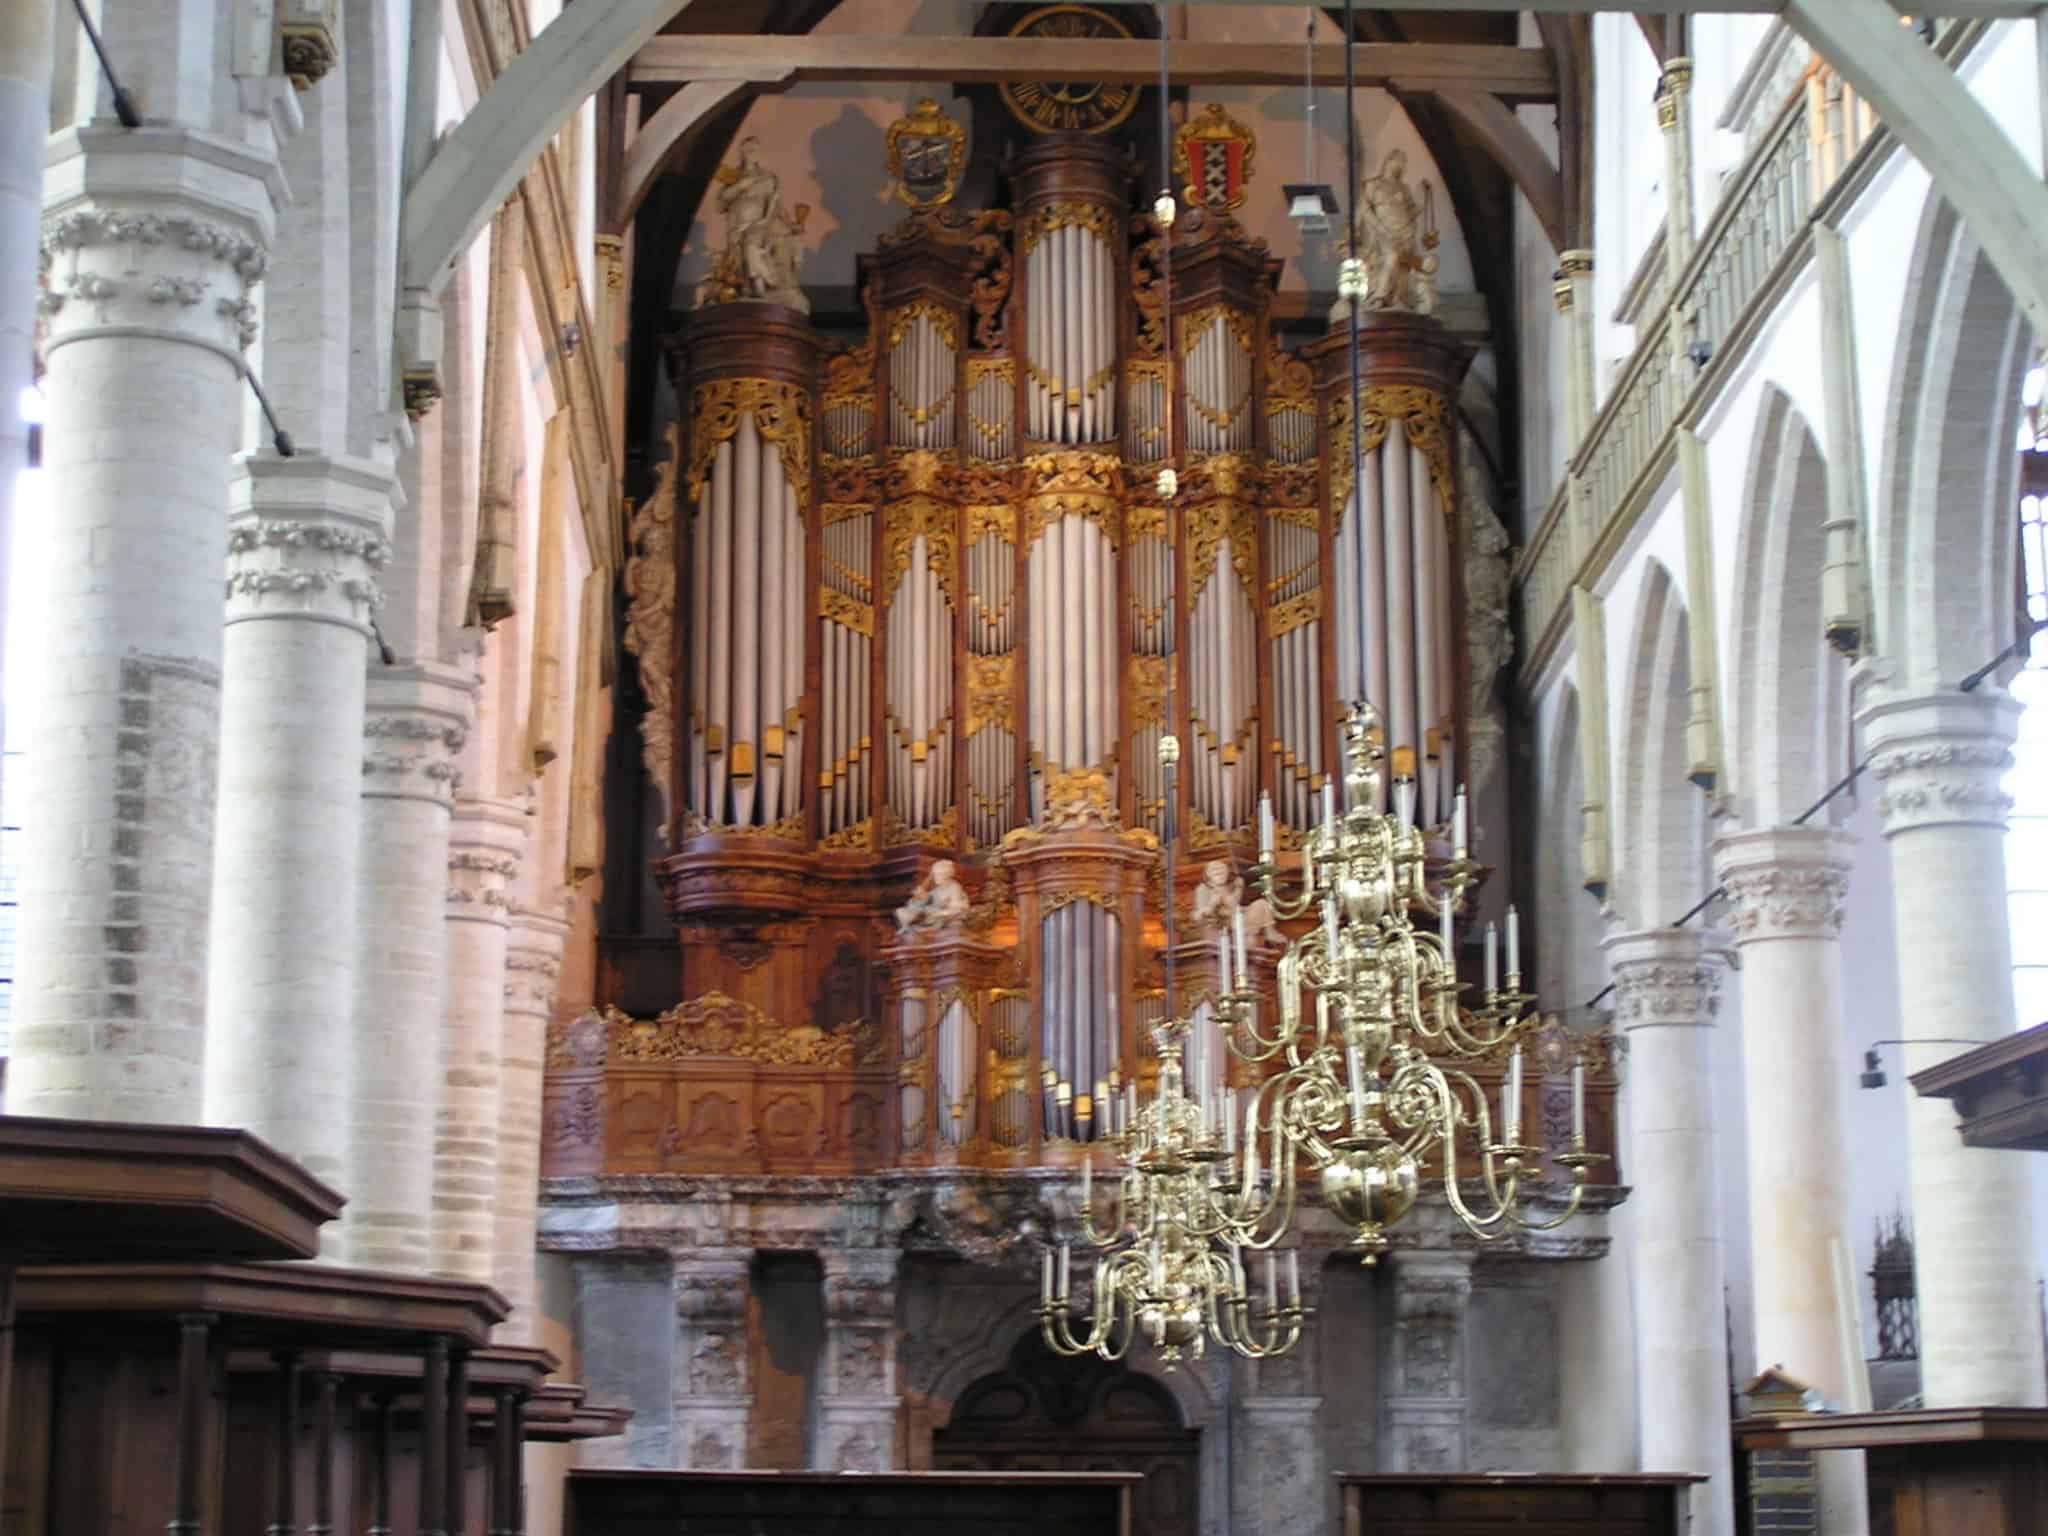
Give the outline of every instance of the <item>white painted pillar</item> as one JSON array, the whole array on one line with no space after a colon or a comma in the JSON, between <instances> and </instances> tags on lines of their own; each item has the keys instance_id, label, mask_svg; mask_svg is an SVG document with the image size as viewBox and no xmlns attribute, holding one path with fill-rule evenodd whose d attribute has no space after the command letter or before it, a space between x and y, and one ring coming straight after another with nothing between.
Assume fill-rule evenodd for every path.
<instances>
[{"instance_id":1,"label":"white painted pillar","mask_svg":"<svg viewBox=\"0 0 2048 1536\"><path fill-rule=\"evenodd\" d=\"M888 1470L898 1466L902 1409L896 1352L896 1293L901 1251L891 1248L827 1251L822 1254L825 1321L825 1361L813 1455L815 1466L825 1471L868 1472Z\"/></svg>"},{"instance_id":2,"label":"white painted pillar","mask_svg":"<svg viewBox=\"0 0 2048 1536\"><path fill-rule=\"evenodd\" d=\"M45 175L46 351L47 628L23 770L19 949L8 1107L18 1113L189 1123L202 1118L205 986L220 715L223 547L226 543L230 457L241 435L240 357L253 332L252 290L263 274L282 188L274 155L241 140L173 125L126 131L108 120L56 138Z\"/></svg>"},{"instance_id":3,"label":"white painted pillar","mask_svg":"<svg viewBox=\"0 0 2048 1536\"><path fill-rule=\"evenodd\" d=\"M207 1013L206 1113L212 1123L247 1128L331 1183L346 1179L352 1102L354 969L365 663L396 485L392 471L373 462L310 455L250 457L236 466L231 491L219 785L221 817L215 851Z\"/></svg>"},{"instance_id":4,"label":"white painted pillar","mask_svg":"<svg viewBox=\"0 0 2048 1536\"><path fill-rule=\"evenodd\" d=\"M1839 933L1851 840L1825 829L1782 827L1732 834L1714 843L1716 873L1726 893L1740 958L1743 1067L1750 1134L1748 1157L1757 1371L1775 1365L1818 1390L1830 1408L1840 1411L1860 1399L1851 1382L1863 1369L1837 1284L1837 1270L1849 1274L1854 1247L1845 1223L1850 1180L1842 1100L1853 1065L1843 1030ZM1863 1452L1845 1451L1817 1455L1822 1536L1862 1536L1868 1529Z\"/></svg>"},{"instance_id":5,"label":"white painted pillar","mask_svg":"<svg viewBox=\"0 0 2048 1536\"><path fill-rule=\"evenodd\" d=\"M446 885L447 993L442 1025L440 1089L435 1120L433 1199L436 1271L445 1276L488 1283L496 1279L500 1059L503 1037L511 886L526 844L528 813L521 802L465 797L457 800L451 832Z\"/></svg>"},{"instance_id":6,"label":"white painted pillar","mask_svg":"<svg viewBox=\"0 0 2048 1536\"><path fill-rule=\"evenodd\" d=\"M386 668L372 658L367 681L361 792L354 1039L356 1043L344 1228L352 1261L364 1267L423 1274L435 1269L433 1205L441 1030L448 990L446 909L451 815L459 754L468 738L477 685L473 669L417 662Z\"/></svg>"},{"instance_id":7,"label":"white painted pillar","mask_svg":"<svg viewBox=\"0 0 2048 1536\"><path fill-rule=\"evenodd\" d=\"M555 1008L569 923L559 914L515 906L511 915L507 949L499 1091L495 1286L513 1306L500 1332L501 1343L535 1344L535 1269L540 1137L547 1030Z\"/></svg>"},{"instance_id":8,"label":"white painted pillar","mask_svg":"<svg viewBox=\"0 0 2048 1536\"><path fill-rule=\"evenodd\" d=\"M15 0L0 10L0 660L4 660L6 594L18 483L27 460L28 428L17 409L20 396L33 379L33 334L36 314L44 146L48 124L53 0ZM4 700L0 700L0 739L4 739Z\"/></svg>"},{"instance_id":9,"label":"white painted pillar","mask_svg":"<svg viewBox=\"0 0 2048 1536\"><path fill-rule=\"evenodd\" d=\"M1874 780L1882 787L1876 804L1891 856L1902 1035L1992 1041L2016 1029L2003 838L2011 802L2003 788L2021 708L2010 696L1990 685L1975 691L1877 697L1860 715ZM1908 1087L1906 1104L1922 1387L1926 1407L2043 1405L2044 1371L2026 1154L1964 1147L1950 1101L1919 1098ZM1908 1044L1903 1053L1908 1073L1926 1069L1971 1047Z\"/></svg>"},{"instance_id":10,"label":"white painted pillar","mask_svg":"<svg viewBox=\"0 0 2048 1536\"><path fill-rule=\"evenodd\" d=\"M1712 1480L1693 1489L1689 1529L1697 1536L1727 1536L1733 1529L1734 1497L1730 1429L1723 1244L1719 1229L1713 1103L1715 1032L1722 966L1704 951L1698 930L1667 928L1611 935L1605 943L1613 975L1616 1021L1627 1039L1631 1122L1627 1164L1632 1182L1657 1196L1636 1206L1632 1250L1637 1326L1637 1400L1643 1470L1702 1472Z\"/></svg>"}]
</instances>

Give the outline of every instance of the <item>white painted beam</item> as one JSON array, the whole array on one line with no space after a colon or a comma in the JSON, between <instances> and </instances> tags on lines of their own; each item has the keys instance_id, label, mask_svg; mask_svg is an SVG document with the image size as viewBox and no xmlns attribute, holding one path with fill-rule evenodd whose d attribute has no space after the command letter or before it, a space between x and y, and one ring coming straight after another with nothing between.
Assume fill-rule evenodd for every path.
<instances>
[{"instance_id":1,"label":"white painted beam","mask_svg":"<svg viewBox=\"0 0 2048 1536\"><path fill-rule=\"evenodd\" d=\"M540 152L586 99L628 64L634 54L691 0L605 0L568 6L513 59L428 162L405 196L402 215L401 288L433 294L443 285L454 262L517 185Z\"/></svg>"},{"instance_id":2,"label":"white painted beam","mask_svg":"<svg viewBox=\"0 0 2048 1536\"><path fill-rule=\"evenodd\" d=\"M1936 190L1955 207L2010 290L2037 334L2048 333L2048 270L2040 256L2048 247L2048 188L1985 108L1945 62L1911 30L1901 26L1887 0L1788 0L1783 17L1874 109L1882 121L1928 170Z\"/></svg>"}]
</instances>

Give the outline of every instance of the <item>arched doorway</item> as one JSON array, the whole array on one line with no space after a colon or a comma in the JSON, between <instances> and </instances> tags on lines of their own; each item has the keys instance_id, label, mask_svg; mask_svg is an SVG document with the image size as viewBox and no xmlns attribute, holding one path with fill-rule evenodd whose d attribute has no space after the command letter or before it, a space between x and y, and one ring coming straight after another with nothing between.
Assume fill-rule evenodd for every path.
<instances>
[{"instance_id":1,"label":"arched doorway","mask_svg":"<svg viewBox=\"0 0 2048 1536\"><path fill-rule=\"evenodd\" d=\"M1132 1536L1194 1536L1197 1527L1197 1454L1200 1431L1184 1428L1171 1393L1149 1377L1091 1355L1069 1360L1052 1354L1034 1328L1019 1338L1005 1369L975 1381L959 1395L948 1424L934 1433L932 1465L939 1470L1136 1471L1147 1479L1134 1509Z\"/></svg>"}]
</instances>

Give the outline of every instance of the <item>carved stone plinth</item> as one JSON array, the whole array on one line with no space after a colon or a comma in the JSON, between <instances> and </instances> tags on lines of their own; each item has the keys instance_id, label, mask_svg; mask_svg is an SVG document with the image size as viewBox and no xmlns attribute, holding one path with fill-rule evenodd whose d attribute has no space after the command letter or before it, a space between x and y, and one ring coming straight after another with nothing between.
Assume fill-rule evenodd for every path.
<instances>
[{"instance_id":1,"label":"carved stone plinth","mask_svg":"<svg viewBox=\"0 0 2048 1536\"><path fill-rule=\"evenodd\" d=\"M677 1255L674 1278L677 1327L675 1419L679 1459L684 1466L701 1470L730 1470L746 1465L752 1396L748 1292L752 1249L700 1249Z\"/></svg>"},{"instance_id":2,"label":"carved stone plinth","mask_svg":"<svg viewBox=\"0 0 2048 1536\"><path fill-rule=\"evenodd\" d=\"M814 1464L821 1469L844 1472L875 1472L901 1466L901 1408L896 1365L896 1296L900 1251L885 1249L827 1251L824 1260L825 1335Z\"/></svg>"},{"instance_id":3,"label":"carved stone plinth","mask_svg":"<svg viewBox=\"0 0 2048 1536\"><path fill-rule=\"evenodd\" d=\"M1464 1254L1402 1252L1393 1260L1394 1321L1391 1333L1391 1382L1385 1399L1388 1431L1381 1458L1387 1472L1456 1473L1466 1466L1467 1368L1467 1315L1471 1291L1471 1258Z\"/></svg>"}]
</instances>

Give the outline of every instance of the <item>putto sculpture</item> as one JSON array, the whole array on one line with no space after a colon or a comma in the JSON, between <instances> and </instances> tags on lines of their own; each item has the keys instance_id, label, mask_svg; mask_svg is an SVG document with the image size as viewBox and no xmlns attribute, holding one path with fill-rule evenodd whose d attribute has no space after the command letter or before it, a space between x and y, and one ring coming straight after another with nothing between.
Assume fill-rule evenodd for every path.
<instances>
[{"instance_id":1,"label":"putto sculpture","mask_svg":"<svg viewBox=\"0 0 2048 1536\"><path fill-rule=\"evenodd\" d=\"M895 916L899 931L926 928L956 927L968 917L971 903L965 890L957 878L957 868L952 860L939 859L934 863L926 878L915 889L909 902L897 909Z\"/></svg>"},{"instance_id":2,"label":"putto sculpture","mask_svg":"<svg viewBox=\"0 0 2048 1536\"><path fill-rule=\"evenodd\" d=\"M807 314L810 306L798 283L797 271L802 255L800 236L810 208L798 204L793 213L782 205L778 175L759 164L759 140L750 136L740 142L737 163L719 167L717 204L728 221L727 244L695 291L697 308L741 300L775 303Z\"/></svg>"}]
</instances>

